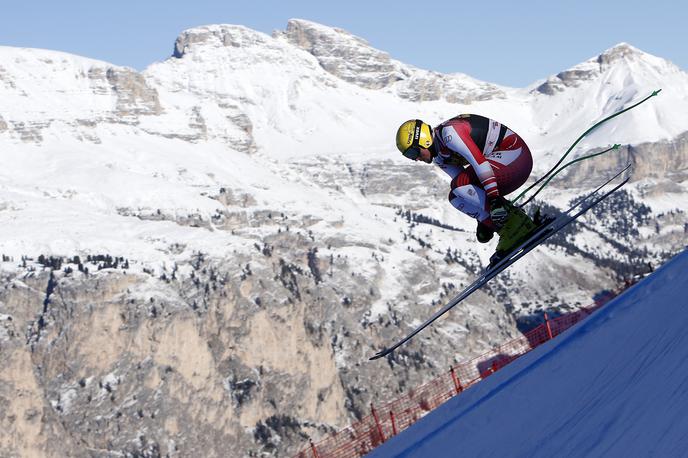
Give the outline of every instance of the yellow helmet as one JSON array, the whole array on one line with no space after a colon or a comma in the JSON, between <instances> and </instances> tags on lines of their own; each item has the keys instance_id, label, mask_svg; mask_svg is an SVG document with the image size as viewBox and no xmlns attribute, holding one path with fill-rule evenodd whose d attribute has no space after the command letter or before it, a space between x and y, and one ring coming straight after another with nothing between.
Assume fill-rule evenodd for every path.
<instances>
[{"instance_id":1,"label":"yellow helmet","mask_svg":"<svg viewBox=\"0 0 688 458\"><path fill-rule=\"evenodd\" d=\"M396 139L397 147L404 156L415 160L420 154L420 148L429 148L433 142L433 136L431 126L418 119L405 121L397 130Z\"/></svg>"}]
</instances>

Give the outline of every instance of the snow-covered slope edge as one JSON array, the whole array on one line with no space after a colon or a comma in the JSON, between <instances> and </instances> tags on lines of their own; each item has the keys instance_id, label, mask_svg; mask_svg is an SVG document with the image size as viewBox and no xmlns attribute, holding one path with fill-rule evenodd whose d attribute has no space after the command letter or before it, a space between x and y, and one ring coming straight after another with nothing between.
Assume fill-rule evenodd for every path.
<instances>
[{"instance_id":1,"label":"snow-covered slope edge","mask_svg":"<svg viewBox=\"0 0 688 458\"><path fill-rule=\"evenodd\" d=\"M688 446L686 432L688 421L683 413L688 407L688 393L683 388L688 381L683 365L688 355L688 312L685 299L688 282L688 251L684 251L648 277L615 299L586 320L549 343L538 348L429 414L413 426L374 451L370 456L447 456L458 450L469 456L616 456L643 455L680 456Z\"/></svg>"}]
</instances>

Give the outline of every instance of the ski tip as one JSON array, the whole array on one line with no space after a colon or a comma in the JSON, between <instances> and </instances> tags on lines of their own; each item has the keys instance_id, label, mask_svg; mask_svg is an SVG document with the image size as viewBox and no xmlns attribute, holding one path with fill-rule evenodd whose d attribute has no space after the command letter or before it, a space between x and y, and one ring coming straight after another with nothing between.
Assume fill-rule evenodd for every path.
<instances>
[{"instance_id":1,"label":"ski tip","mask_svg":"<svg viewBox=\"0 0 688 458\"><path fill-rule=\"evenodd\" d=\"M387 349L385 349L377 353L373 356L369 358L369 361L372 361L380 358L385 356L391 352L391 350Z\"/></svg>"},{"instance_id":2,"label":"ski tip","mask_svg":"<svg viewBox=\"0 0 688 458\"><path fill-rule=\"evenodd\" d=\"M623 172L625 172L624 176L625 176L627 180L634 172L634 167L632 162L629 162L625 168L624 167Z\"/></svg>"},{"instance_id":3,"label":"ski tip","mask_svg":"<svg viewBox=\"0 0 688 458\"><path fill-rule=\"evenodd\" d=\"M657 96L662 90L661 88L656 90L650 95L653 96Z\"/></svg>"}]
</instances>

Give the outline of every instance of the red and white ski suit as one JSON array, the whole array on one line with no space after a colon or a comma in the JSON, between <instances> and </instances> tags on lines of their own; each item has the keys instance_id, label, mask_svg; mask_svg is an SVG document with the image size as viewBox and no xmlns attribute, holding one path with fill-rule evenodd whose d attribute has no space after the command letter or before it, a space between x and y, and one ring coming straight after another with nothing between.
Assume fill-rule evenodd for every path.
<instances>
[{"instance_id":1,"label":"red and white ski suit","mask_svg":"<svg viewBox=\"0 0 688 458\"><path fill-rule=\"evenodd\" d=\"M485 222L490 217L488 201L491 197L506 196L524 184L531 172L533 163L530 151L523 139L505 125L482 116L471 114L464 114L446 121L433 129L432 161L451 177L451 190L448 197L454 207L479 221Z\"/></svg>"}]
</instances>

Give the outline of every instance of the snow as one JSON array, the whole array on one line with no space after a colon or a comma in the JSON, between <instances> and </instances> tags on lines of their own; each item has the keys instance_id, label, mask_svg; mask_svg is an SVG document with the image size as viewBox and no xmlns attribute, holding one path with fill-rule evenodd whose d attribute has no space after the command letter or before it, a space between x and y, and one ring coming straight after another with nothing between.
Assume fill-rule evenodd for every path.
<instances>
[{"instance_id":1,"label":"snow","mask_svg":"<svg viewBox=\"0 0 688 458\"><path fill-rule=\"evenodd\" d=\"M408 429L373 451L369 456L479 456L483 457L590 456L683 456L688 448L688 416L684 415L688 407L688 372L684 369L688 356L688 310L685 298L688 281L688 249L581 323L553 340L539 347L458 396L453 398Z\"/></svg>"},{"instance_id":2,"label":"snow","mask_svg":"<svg viewBox=\"0 0 688 458\"><path fill-rule=\"evenodd\" d=\"M588 147L672 138L684 132L687 124L688 75L665 60L634 50L628 58L602 68L594 58L580 66L600 74L549 96L532 90L492 87L463 75L446 76L447 87L464 84L477 98L471 103L451 103L445 100L412 102L397 95L413 88L412 78L381 90L366 89L326 72L316 57L279 36L275 38L240 26L212 25L187 30L180 37L187 44L181 56L153 64L141 73L100 61L47 50L0 47L0 147L4 166L0 172L0 254L12 256L17 264L22 256L109 254L158 271L162 264L183 263L199 251L218 259L255 254L253 246L285 225L313 231L318 241L334 241L339 253L350 254L349 264L379 279L380 296L372 306L371 317L386 313L387 304L408 286L418 254L405 250L413 242L403 242L394 207L408 207L466 232L433 230L434 247L444 251L450 246L464 254L469 246L485 264L495 244L474 247L475 223L445 201L449 184L442 171L408 161L395 150L393 135L401 121L420 116L434 125L460 113L471 112L496 118L521 133L533 150L536 171L548 168L572 140L610 110L618 109L662 86L664 91L643 106L605 125L585 142ZM366 43L343 32L301 21L335 37L352 52L367 56ZM674 198L650 195L653 207L666 212L686 206L684 192ZM579 190L556 190L553 186L542 193L562 208ZM383 183L372 193L364 196L356 180L366 173ZM431 74L394 61L392 65L422 79ZM446 276L467 282L464 270L447 268ZM286 214L288 221L265 221L260 214ZM477 101L483 91L496 91L504 95ZM221 228L212 219L220 212L230 222ZM416 177L441 177L431 185L421 180L405 182ZM384 262L372 263L371 252L384 252ZM217 198L223 188L232 197L227 204ZM188 218L201 219L200 228L184 222ZM125 75L115 85L107 75ZM676 183L682 193L688 184ZM420 227L414 235L426 235Z\"/></svg>"}]
</instances>

